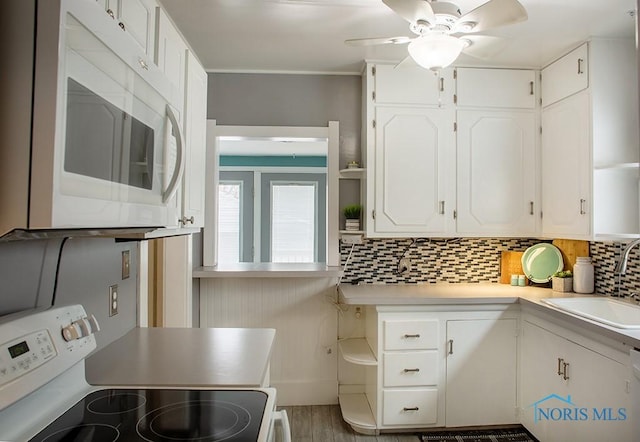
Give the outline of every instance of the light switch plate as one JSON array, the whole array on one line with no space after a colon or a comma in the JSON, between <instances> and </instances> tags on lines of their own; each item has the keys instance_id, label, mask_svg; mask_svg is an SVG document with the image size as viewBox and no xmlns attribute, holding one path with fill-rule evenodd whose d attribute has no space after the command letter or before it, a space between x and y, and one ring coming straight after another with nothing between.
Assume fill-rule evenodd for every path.
<instances>
[{"instance_id":1,"label":"light switch plate","mask_svg":"<svg viewBox=\"0 0 640 442\"><path fill-rule=\"evenodd\" d=\"M122 280L126 279L130 277L130 251L128 250L124 250L126 251L122 251L122 258L121 262L122 270Z\"/></svg>"}]
</instances>

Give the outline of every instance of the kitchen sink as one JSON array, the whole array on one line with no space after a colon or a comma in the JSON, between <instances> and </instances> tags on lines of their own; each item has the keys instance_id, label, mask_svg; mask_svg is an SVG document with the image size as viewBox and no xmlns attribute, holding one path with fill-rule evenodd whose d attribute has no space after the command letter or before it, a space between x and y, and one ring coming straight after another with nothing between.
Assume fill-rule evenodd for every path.
<instances>
[{"instance_id":1,"label":"kitchen sink","mask_svg":"<svg viewBox=\"0 0 640 442\"><path fill-rule=\"evenodd\" d=\"M626 302L617 300L604 296L602 297L548 298L542 300L543 302L570 313L617 328L628 329L640 329L640 307Z\"/></svg>"}]
</instances>

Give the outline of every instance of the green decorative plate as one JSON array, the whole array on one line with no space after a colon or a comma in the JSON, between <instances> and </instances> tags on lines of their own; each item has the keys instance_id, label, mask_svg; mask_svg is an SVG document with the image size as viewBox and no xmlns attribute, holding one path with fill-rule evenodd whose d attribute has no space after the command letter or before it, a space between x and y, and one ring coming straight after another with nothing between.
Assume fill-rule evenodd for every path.
<instances>
[{"instance_id":1,"label":"green decorative plate","mask_svg":"<svg viewBox=\"0 0 640 442\"><path fill-rule=\"evenodd\" d=\"M523 271L528 279L535 283L547 283L555 272L562 271L564 265L562 255L559 249L553 245L548 243L540 243L528 248L523 254L521 259Z\"/></svg>"}]
</instances>

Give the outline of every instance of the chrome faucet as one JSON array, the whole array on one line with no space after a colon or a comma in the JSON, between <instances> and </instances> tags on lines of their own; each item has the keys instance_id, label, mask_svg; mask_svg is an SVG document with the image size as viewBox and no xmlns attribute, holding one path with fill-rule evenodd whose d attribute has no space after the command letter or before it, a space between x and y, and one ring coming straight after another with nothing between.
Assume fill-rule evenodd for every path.
<instances>
[{"instance_id":1,"label":"chrome faucet","mask_svg":"<svg viewBox=\"0 0 640 442\"><path fill-rule=\"evenodd\" d=\"M615 272L620 275L624 275L626 272L628 259L632 248L640 244L640 238L639 238L627 244L622 253L621 257L616 266Z\"/></svg>"}]
</instances>

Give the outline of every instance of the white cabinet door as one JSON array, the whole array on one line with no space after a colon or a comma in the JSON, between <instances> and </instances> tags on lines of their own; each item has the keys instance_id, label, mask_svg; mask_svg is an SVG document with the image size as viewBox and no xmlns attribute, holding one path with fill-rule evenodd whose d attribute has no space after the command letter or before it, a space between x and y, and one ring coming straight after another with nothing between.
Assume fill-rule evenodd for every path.
<instances>
[{"instance_id":1,"label":"white cabinet door","mask_svg":"<svg viewBox=\"0 0 640 442\"><path fill-rule=\"evenodd\" d=\"M134 40L140 48L150 59L154 58L156 10L158 4L153 0L120 0L119 2L116 18L120 27L132 36Z\"/></svg>"},{"instance_id":2,"label":"white cabinet door","mask_svg":"<svg viewBox=\"0 0 640 442\"><path fill-rule=\"evenodd\" d=\"M155 0L95 0L115 22L121 29L129 34L142 53L149 57L150 60L154 60L155 36L156 10L159 6Z\"/></svg>"},{"instance_id":3,"label":"white cabinet door","mask_svg":"<svg viewBox=\"0 0 640 442\"><path fill-rule=\"evenodd\" d=\"M396 69L394 65L376 64L370 68L375 68L374 83L375 98L374 100L375 104L434 105L438 105L442 88L444 90L444 79L434 72L418 67L405 67Z\"/></svg>"},{"instance_id":4,"label":"white cabinet door","mask_svg":"<svg viewBox=\"0 0 640 442\"><path fill-rule=\"evenodd\" d=\"M547 440L553 434L561 430L561 425L550 420L542 419L536 415L538 405L545 403L548 396L552 394L565 399L569 394L567 385L563 383L559 373L562 372L562 360L564 353L564 339L528 322L524 321L521 342L520 402L521 410L521 423L540 440ZM547 399L553 405L557 405L560 400L555 397Z\"/></svg>"},{"instance_id":5,"label":"white cabinet door","mask_svg":"<svg viewBox=\"0 0 640 442\"><path fill-rule=\"evenodd\" d=\"M457 232L468 234L474 233L483 234L492 233L498 235L535 234L537 205L536 191L537 171L536 156L535 114L527 111L481 111L461 110L457 112L458 120L457 138L458 142L457 165L458 182L457 189Z\"/></svg>"},{"instance_id":6,"label":"white cabinet door","mask_svg":"<svg viewBox=\"0 0 640 442\"><path fill-rule=\"evenodd\" d=\"M367 233L371 236L379 236L387 234L406 236L442 233L446 231L447 224L445 214L448 208L449 180L453 166L448 159L452 153L453 129L449 111L436 109L389 107L376 107L375 169L375 214L373 231Z\"/></svg>"},{"instance_id":7,"label":"white cabinet door","mask_svg":"<svg viewBox=\"0 0 640 442\"><path fill-rule=\"evenodd\" d=\"M180 34L169 19L166 13L162 9L158 9L157 34L157 43L156 64L165 74L174 87L174 93L171 99L172 104L181 112L183 108L185 92L185 83L187 47Z\"/></svg>"},{"instance_id":8,"label":"white cabinet door","mask_svg":"<svg viewBox=\"0 0 640 442\"><path fill-rule=\"evenodd\" d=\"M588 91L586 91L561 101L543 110L542 117L542 148L541 163L542 195L542 231L545 236L552 237L562 235L576 237L587 237L590 233L591 192L590 187L591 166L590 153L590 108Z\"/></svg>"},{"instance_id":9,"label":"white cabinet door","mask_svg":"<svg viewBox=\"0 0 640 442\"><path fill-rule=\"evenodd\" d=\"M187 59L187 90L185 102L185 141L186 145L185 172L183 184L182 211L183 215L182 224L186 226L203 227L204 223L206 143L206 116L207 94L207 74L194 56L189 51Z\"/></svg>"},{"instance_id":10,"label":"white cabinet door","mask_svg":"<svg viewBox=\"0 0 640 442\"><path fill-rule=\"evenodd\" d=\"M446 427L481 425L511 424L517 422L516 407L517 373L517 319L489 319L485 320L447 320L447 335L448 345L447 349L446 388Z\"/></svg>"},{"instance_id":11,"label":"white cabinet door","mask_svg":"<svg viewBox=\"0 0 640 442\"><path fill-rule=\"evenodd\" d=\"M630 396L628 390L629 368L621 363L533 324L525 321L523 327L522 345L521 398L522 415L520 420L539 440L564 442L573 440L594 441L610 440L615 434L615 440L626 441L634 440L629 412L630 408Z\"/></svg>"},{"instance_id":12,"label":"white cabinet door","mask_svg":"<svg viewBox=\"0 0 640 442\"><path fill-rule=\"evenodd\" d=\"M456 85L457 91L457 102L458 106L490 108L505 108L536 109L536 73L532 70L496 69L458 68Z\"/></svg>"},{"instance_id":13,"label":"white cabinet door","mask_svg":"<svg viewBox=\"0 0 640 442\"><path fill-rule=\"evenodd\" d=\"M543 106L547 106L578 92L585 89L589 86L588 57L588 45L586 43L579 47L543 69L541 73L542 77L542 102Z\"/></svg>"}]
</instances>

